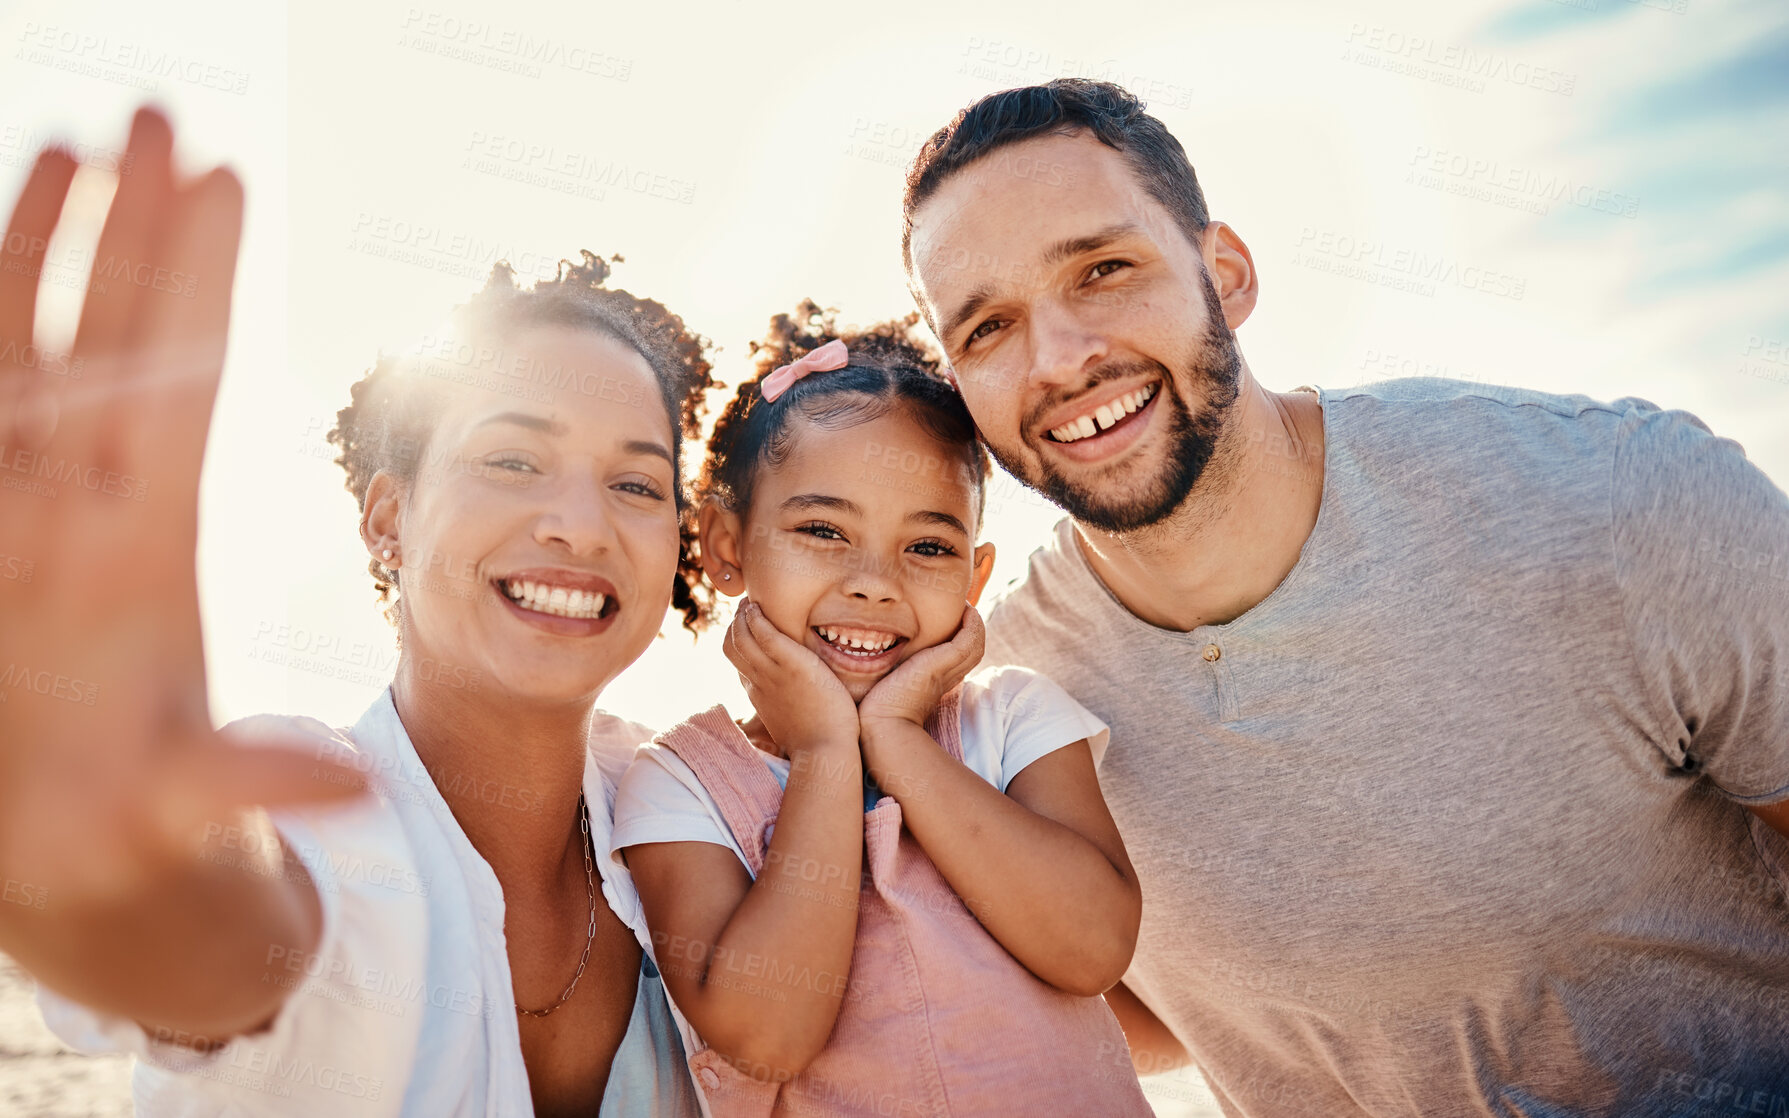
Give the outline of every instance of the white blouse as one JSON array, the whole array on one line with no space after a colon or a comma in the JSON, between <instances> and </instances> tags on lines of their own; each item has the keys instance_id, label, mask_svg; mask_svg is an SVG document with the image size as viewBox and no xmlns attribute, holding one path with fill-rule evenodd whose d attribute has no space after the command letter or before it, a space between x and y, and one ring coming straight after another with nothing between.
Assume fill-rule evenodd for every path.
<instances>
[{"instance_id":1,"label":"white blouse","mask_svg":"<svg viewBox=\"0 0 1789 1118\"><path fill-rule=\"evenodd\" d=\"M237 1115L435 1118L448 1115L527 1116L533 1108L520 1042L504 933L504 900L496 875L464 834L416 753L387 690L349 731L333 731L313 719L261 716L235 724L245 731L322 737L327 754L379 779L379 794L354 807L275 812L272 818L317 885L323 912L323 938L311 954L273 944L268 953L291 991L269 1028L202 1054L174 1037L151 1036L128 1019L99 1014L40 987L38 1003L49 1028L78 1051L131 1051L138 1059L132 1082L137 1114L143 1118ZM698 1105L679 1038L648 950L632 1020L614 1063L600 1116L696 1115ZM647 950L651 941L631 878L620 858L608 855L616 786L636 747L653 735L644 727L598 712L589 741L584 783L604 900ZM454 789L525 813L540 810L532 790L493 783L490 787Z\"/></svg>"}]
</instances>

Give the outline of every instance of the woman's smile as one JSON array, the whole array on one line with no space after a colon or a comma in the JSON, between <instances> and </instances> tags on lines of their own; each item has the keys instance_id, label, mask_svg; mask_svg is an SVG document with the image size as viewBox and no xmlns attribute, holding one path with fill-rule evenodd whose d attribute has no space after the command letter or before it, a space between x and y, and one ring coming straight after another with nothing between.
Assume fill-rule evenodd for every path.
<instances>
[{"instance_id":1,"label":"woman's smile","mask_svg":"<svg viewBox=\"0 0 1789 1118\"><path fill-rule=\"evenodd\" d=\"M612 582L594 574L558 568L531 568L492 580L492 585L510 612L524 622L556 635L589 636L606 630L621 610L620 596Z\"/></svg>"}]
</instances>

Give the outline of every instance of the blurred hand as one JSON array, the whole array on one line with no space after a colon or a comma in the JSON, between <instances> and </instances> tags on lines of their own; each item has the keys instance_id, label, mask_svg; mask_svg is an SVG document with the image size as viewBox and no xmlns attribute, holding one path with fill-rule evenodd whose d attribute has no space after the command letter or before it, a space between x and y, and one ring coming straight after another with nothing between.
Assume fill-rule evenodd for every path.
<instances>
[{"instance_id":1,"label":"blurred hand","mask_svg":"<svg viewBox=\"0 0 1789 1118\"><path fill-rule=\"evenodd\" d=\"M41 152L16 205L0 254L0 355L0 432L0 776L0 876L42 887L57 905L109 900L151 882L157 867L191 855L205 823L252 804L283 805L339 799L359 793L351 774L309 752L227 746L210 725L195 566L200 468L224 354L243 209L242 185L228 169L177 182L171 166L173 135L162 115L143 109L133 123L125 167L103 229L72 352L65 361L47 361L32 344L39 276L76 167L66 152ZM255 544L243 540L240 561L251 562ZM8 577L28 562L31 578Z\"/></svg>"},{"instance_id":2,"label":"blurred hand","mask_svg":"<svg viewBox=\"0 0 1789 1118\"><path fill-rule=\"evenodd\" d=\"M981 617L974 607L966 604L959 629L950 641L923 650L909 657L876 683L857 706L860 722L866 731L881 722L906 721L922 726L937 708L943 696L960 683L982 658L985 640L985 630Z\"/></svg>"},{"instance_id":3,"label":"blurred hand","mask_svg":"<svg viewBox=\"0 0 1789 1118\"><path fill-rule=\"evenodd\" d=\"M742 683L757 714L772 738L792 755L797 751L833 747L855 751L858 743L858 711L844 685L818 655L778 630L764 615L760 607L749 599L743 601L726 634L722 649L739 672Z\"/></svg>"}]
</instances>

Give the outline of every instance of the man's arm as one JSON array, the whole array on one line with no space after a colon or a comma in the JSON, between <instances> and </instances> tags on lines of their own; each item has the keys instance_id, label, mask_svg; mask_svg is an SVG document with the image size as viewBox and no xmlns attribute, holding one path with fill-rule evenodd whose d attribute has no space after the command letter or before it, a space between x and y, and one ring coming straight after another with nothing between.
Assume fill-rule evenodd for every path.
<instances>
[{"instance_id":1,"label":"man's arm","mask_svg":"<svg viewBox=\"0 0 1789 1118\"><path fill-rule=\"evenodd\" d=\"M1691 415L1635 406L1626 417L1616 450L1612 480L1612 546L1617 584L1642 693L1654 716L1650 735L1668 765L1701 778L1782 832L1786 825L1783 804L1756 806L1789 785L1789 586L1789 497L1748 460L1738 443L1716 436Z\"/></svg>"}]
</instances>

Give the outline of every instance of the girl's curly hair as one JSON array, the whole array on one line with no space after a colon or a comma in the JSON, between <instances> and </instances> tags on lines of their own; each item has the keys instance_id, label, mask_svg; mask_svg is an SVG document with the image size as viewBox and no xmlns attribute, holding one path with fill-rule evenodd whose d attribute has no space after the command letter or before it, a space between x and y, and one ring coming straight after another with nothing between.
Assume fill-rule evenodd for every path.
<instances>
[{"instance_id":1,"label":"girl's curly hair","mask_svg":"<svg viewBox=\"0 0 1789 1118\"><path fill-rule=\"evenodd\" d=\"M787 457L798 429L791 421L797 415L829 429L855 426L902 406L945 446L960 448L963 463L975 483L974 508L979 521L989 466L972 419L954 385L947 379L942 359L918 331L918 313L843 332L836 324L836 309L822 308L810 299L801 301L794 314L775 314L765 339L749 346L756 376L740 385L716 421L694 489L697 503L713 499L728 509L743 512L750 506L754 480L761 466L775 466ZM771 372L836 339L844 342L850 355L846 367L797 379L775 402L765 402L760 384ZM704 586L711 604L714 589Z\"/></svg>"},{"instance_id":2,"label":"girl's curly hair","mask_svg":"<svg viewBox=\"0 0 1789 1118\"><path fill-rule=\"evenodd\" d=\"M710 340L689 330L680 317L658 303L606 285L611 263L585 250L579 263L561 259L555 276L523 289L507 261L496 263L482 291L454 310L451 320L469 336L507 336L535 326L570 326L608 336L634 349L652 369L672 428L672 446L699 435L706 390L719 386L712 376ZM444 405L445 389L457 371L417 376L413 357L383 354L351 390L351 404L341 409L327 438L340 452L335 461L346 473L345 485L363 512L371 478L382 469L412 484ZM680 557L671 600L688 629L699 632L708 609L696 595L701 576L695 557L695 527L679 461L674 460L673 490L679 521ZM389 621L401 620L401 574L373 558L367 565Z\"/></svg>"}]
</instances>

